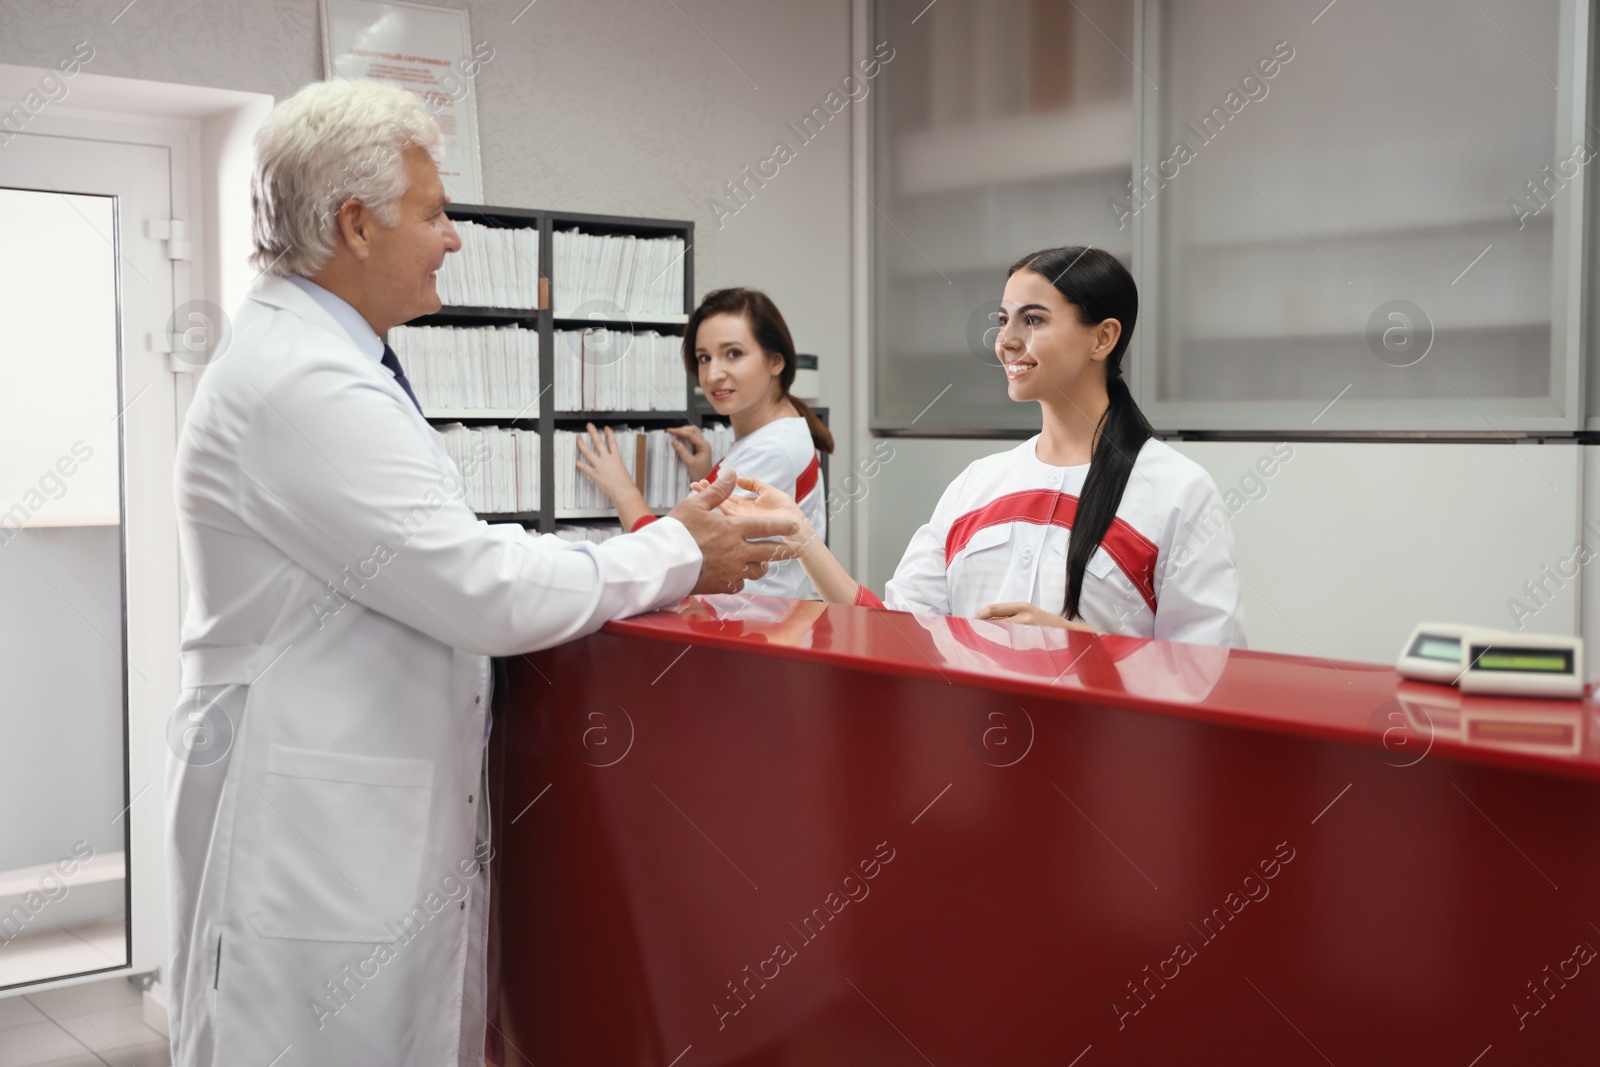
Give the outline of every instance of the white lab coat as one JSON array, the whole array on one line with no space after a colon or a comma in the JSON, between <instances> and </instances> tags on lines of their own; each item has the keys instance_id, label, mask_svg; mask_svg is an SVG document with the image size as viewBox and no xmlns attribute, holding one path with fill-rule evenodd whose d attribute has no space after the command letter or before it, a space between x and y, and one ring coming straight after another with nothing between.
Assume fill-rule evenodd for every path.
<instances>
[{"instance_id":1,"label":"white lab coat","mask_svg":"<svg viewBox=\"0 0 1600 1067\"><path fill-rule=\"evenodd\" d=\"M490 678L487 656L532 651L592 632L606 620L673 604L691 591L702 560L691 535L673 519L601 545L572 544L478 521L463 502L458 470L398 384L312 296L282 278L260 278L233 324L232 342L202 379L183 432L176 473L182 553L192 590L181 636L183 701L177 720L197 743L169 760L167 787L172 910L171 1025L176 1067L355 1065L450 1067L483 1062L487 897L480 864L489 854L483 774Z\"/></svg>"}]
</instances>

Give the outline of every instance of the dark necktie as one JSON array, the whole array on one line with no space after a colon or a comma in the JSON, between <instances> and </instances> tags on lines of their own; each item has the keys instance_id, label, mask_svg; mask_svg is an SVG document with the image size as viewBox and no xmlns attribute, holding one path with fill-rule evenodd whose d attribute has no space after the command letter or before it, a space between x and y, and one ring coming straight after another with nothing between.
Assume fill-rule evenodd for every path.
<instances>
[{"instance_id":1,"label":"dark necktie","mask_svg":"<svg viewBox=\"0 0 1600 1067\"><path fill-rule=\"evenodd\" d=\"M413 391L408 379L401 367L396 354L389 346L385 343L381 364L392 372L396 380L416 407L420 414L423 410L421 405Z\"/></svg>"}]
</instances>

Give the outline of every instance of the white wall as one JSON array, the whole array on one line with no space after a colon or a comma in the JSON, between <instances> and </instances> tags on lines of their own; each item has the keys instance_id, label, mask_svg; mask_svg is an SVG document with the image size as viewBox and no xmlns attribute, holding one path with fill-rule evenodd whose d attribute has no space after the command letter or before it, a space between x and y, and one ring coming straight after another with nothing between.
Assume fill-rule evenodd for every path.
<instances>
[{"instance_id":1,"label":"white wall","mask_svg":"<svg viewBox=\"0 0 1600 1067\"><path fill-rule=\"evenodd\" d=\"M494 47L494 57L476 78L485 196L487 203L691 219L697 223L696 289L743 283L766 289L783 309L800 349L822 356L822 401L830 406L842 457L850 455L850 146L849 109L804 147L784 128L820 102L850 69L850 0L769 0L753 5L729 0L677 0L676 4L589 0L581 4L514 0L467 2L473 37ZM281 99L322 74L320 14L316 0L143 0L117 15L122 5L54 0L8 0L0 6L0 62L50 67L79 40L89 40L97 54L84 69L92 73L271 93ZM769 156L780 138L797 147L797 157L720 227L711 201L745 168ZM848 558L847 538L834 541Z\"/></svg>"},{"instance_id":2,"label":"white wall","mask_svg":"<svg viewBox=\"0 0 1600 1067\"><path fill-rule=\"evenodd\" d=\"M1237 562L1245 581L1246 631L1251 648L1335 659L1391 662L1416 622L1455 621L1515 629L1508 601L1517 597L1537 612L1522 620L1529 632L1578 633L1580 585L1597 581L1591 565L1577 578L1551 580L1540 571L1570 557L1581 532L1585 480L1600 494L1600 461L1592 449L1569 445L1449 444L1345 444L1293 443L1294 456L1260 485L1244 485L1233 521ZM870 485L868 583L881 592L911 534L927 518L944 487L973 459L1015 446L1013 441L895 439L895 457ZM1173 446L1205 466L1221 489L1235 488L1272 445L1265 442L1175 442ZM1585 598L1585 634L1600 634L1599 590ZM1545 583L1542 608L1523 588L1529 581ZM1589 540L1600 553L1600 536Z\"/></svg>"}]
</instances>

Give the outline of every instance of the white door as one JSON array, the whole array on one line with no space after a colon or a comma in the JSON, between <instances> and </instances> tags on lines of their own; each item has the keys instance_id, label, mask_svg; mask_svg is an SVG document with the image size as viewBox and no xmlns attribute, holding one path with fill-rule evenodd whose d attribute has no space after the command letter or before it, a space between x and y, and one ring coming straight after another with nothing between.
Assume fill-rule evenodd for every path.
<instances>
[{"instance_id":1,"label":"white door","mask_svg":"<svg viewBox=\"0 0 1600 1067\"><path fill-rule=\"evenodd\" d=\"M31 129L0 146L0 739L0 991L69 976L155 969L166 957L161 778L169 718L176 703L179 612L176 527L171 489L176 427L174 376L150 339L167 335L173 310L173 267L164 242L147 236L146 221L172 218L172 151L77 123L86 136L54 136Z\"/></svg>"}]
</instances>

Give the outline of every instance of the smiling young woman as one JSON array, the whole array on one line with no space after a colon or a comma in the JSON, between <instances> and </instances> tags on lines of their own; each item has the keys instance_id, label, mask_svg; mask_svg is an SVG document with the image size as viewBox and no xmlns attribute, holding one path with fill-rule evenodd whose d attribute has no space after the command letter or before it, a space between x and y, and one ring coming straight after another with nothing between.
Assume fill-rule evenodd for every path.
<instances>
[{"instance_id":1,"label":"smiling young woman","mask_svg":"<svg viewBox=\"0 0 1600 1067\"><path fill-rule=\"evenodd\" d=\"M1214 482L1200 466L1157 439L1122 378L1122 363L1138 315L1138 293L1132 277L1116 258L1103 250L1073 246L1033 252L1011 267L997 314L996 349L1011 399L1040 404L1042 431L1014 449L973 462L946 490L929 521L915 534L881 600L851 578L822 544L801 525L802 563L824 599L898 610L1083 629L1204 644L1244 646L1239 580L1233 561L1231 532L1201 538L1195 523L1222 503ZM730 498L723 510L749 514L780 512L804 520L780 488L740 480L756 498Z\"/></svg>"},{"instance_id":2,"label":"smiling young woman","mask_svg":"<svg viewBox=\"0 0 1600 1067\"><path fill-rule=\"evenodd\" d=\"M831 433L804 401L790 394L798 363L794 342L782 314L767 294L748 288L729 288L708 292L687 322L682 352L685 363L717 414L729 419L736 440L718 465L704 436L697 426L672 427L673 445L693 481L714 481L722 466L776 489L793 502L818 539L826 537L826 492L818 453L834 451ZM624 528L635 531L654 519L621 459L611 430L600 431L590 424L587 437L578 437L578 469L594 480L615 504ZM770 565L764 577L748 579L743 591L794 598L813 598L817 595L800 564L792 560Z\"/></svg>"}]
</instances>

